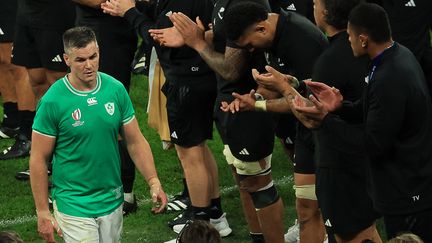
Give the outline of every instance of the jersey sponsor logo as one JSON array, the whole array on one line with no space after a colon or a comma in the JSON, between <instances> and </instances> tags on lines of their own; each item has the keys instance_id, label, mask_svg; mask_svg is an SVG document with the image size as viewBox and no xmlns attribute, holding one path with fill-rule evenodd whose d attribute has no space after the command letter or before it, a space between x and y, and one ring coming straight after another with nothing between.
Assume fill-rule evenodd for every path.
<instances>
[{"instance_id":1,"label":"jersey sponsor logo","mask_svg":"<svg viewBox=\"0 0 432 243\"><path fill-rule=\"evenodd\" d=\"M415 0L411 0L409 1L404 5L407 7L416 7L416 5L414 1Z\"/></svg>"},{"instance_id":2,"label":"jersey sponsor logo","mask_svg":"<svg viewBox=\"0 0 432 243\"><path fill-rule=\"evenodd\" d=\"M266 62L269 66L271 64L270 57L270 53L268 52L264 52L265 60L266 58Z\"/></svg>"},{"instance_id":3,"label":"jersey sponsor logo","mask_svg":"<svg viewBox=\"0 0 432 243\"><path fill-rule=\"evenodd\" d=\"M112 116L115 112L115 106L113 102L109 102L104 105L106 110L108 114Z\"/></svg>"},{"instance_id":4,"label":"jersey sponsor logo","mask_svg":"<svg viewBox=\"0 0 432 243\"><path fill-rule=\"evenodd\" d=\"M412 197L413 201L415 202L420 200L420 195L416 195Z\"/></svg>"},{"instance_id":5,"label":"jersey sponsor logo","mask_svg":"<svg viewBox=\"0 0 432 243\"><path fill-rule=\"evenodd\" d=\"M62 62L62 59L60 55L56 55L52 60L52 62Z\"/></svg>"},{"instance_id":6,"label":"jersey sponsor logo","mask_svg":"<svg viewBox=\"0 0 432 243\"><path fill-rule=\"evenodd\" d=\"M286 9L292 11L296 11L297 10L294 4L295 3L290 4Z\"/></svg>"},{"instance_id":7,"label":"jersey sponsor logo","mask_svg":"<svg viewBox=\"0 0 432 243\"><path fill-rule=\"evenodd\" d=\"M98 104L96 97L92 97L87 99L88 106L92 106Z\"/></svg>"},{"instance_id":8,"label":"jersey sponsor logo","mask_svg":"<svg viewBox=\"0 0 432 243\"><path fill-rule=\"evenodd\" d=\"M80 109L78 108L79 109L75 109L72 113L72 118L76 121L71 125L74 127L80 126L84 124L84 121L81 121L81 117L82 115Z\"/></svg>"},{"instance_id":9,"label":"jersey sponsor logo","mask_svg":"<svg viewBox=\"0 0 432 243\"><path fill-rule=\"evenodd\" d=\"M332 225L329 219L328 218L325 222L325 225L328 227L332 227Z\"/></svg>"},{"instance_id":10,"label":"jersey sponsor logo","mask_svg":"<svg viewBox=\"0 0 432 243\"><path fill-rule=\"evenodd\" d=\"M175 131L173 131L173 133L171 135L172 138L174 138L178 139L177 135Z\"/></svg>"},{"instance_id":11,"label":"jersey sponsor logo","mask_svg":"<svg viewBox=\"0 0 432 243\"><path fill-rule=\"evenodd\" d=\"M0 27L0 35L4 35L4 33L2 29Z\"/></svg>"},{"instance_id":12,"label":"jersey sponsor logo","mask_svg":"<svg viewBox=\"0 0 432 243\"><path fill-rule=\"evenodd\" d=\"M199 71L199 67L191 67L191 71L194 72L198 72Z\"/></svg>"},{"instance_id":13,"label":"jersey sponsor logo","mask_svg":"<svg viewBox=\"0 0 432 243\"><path fill-rule=\"evenodd\" d=\"M241 155L249 155L249 153L245 147L244 149L243 149L238 153Z\"/></svg>"},{"instance_id":14,"label":"jersey sponsor logo","mask_svg":"<svg viewBox=\"0 0 432 243\"><path fill-rule=\"evenodd\" d=\"M285 66L285 65L279 57L277 60L279 66L281 67Z\"/></svg>"},{"instance_id":15,"label":"jersey sponsor logo","mask_svg":"<svg viewBox=\"0 0 432 243\"><path fill-rule=\"evenodd\" d=\"M223 14L225 10L225 8L223 7L221 7L218 12L217 14L220 19L222 20L223 18Z\"/></svg>"}]
</instances>

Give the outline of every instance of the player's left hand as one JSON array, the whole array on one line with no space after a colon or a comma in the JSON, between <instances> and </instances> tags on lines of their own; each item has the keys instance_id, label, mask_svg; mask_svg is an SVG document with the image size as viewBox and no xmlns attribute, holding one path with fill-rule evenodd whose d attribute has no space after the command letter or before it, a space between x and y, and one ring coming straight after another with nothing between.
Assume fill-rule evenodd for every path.
<instances>
[{"instance_id":1,"label":"player's left hand","mask_svg":"<svg viewBox=\"0 0 432 243\"><path fill-rule=\"evenodd\" d=\"M292 84L290 83L295 83L294 80L296 80L294 76L283 74L281 73L270 66L266 66L265 69L266 69L268 73L259 73L256 69L252 69L252 75L256 82L260 85L261 85L267 89L281 93L288 88L288 86Z\"/></svg>"},{"instance_id":2,"label":"player's left hand","mask_svg":"<svg viewBox=\"0 0 432 243\"><path fill-rule=\"evenodd\" d=\"M254 111L255 109L255 101L256 103L255 94L255 90L252 89L249 94L244 94L242 95L235 92L231 93L235 99L229 104L225 101L221 102L221 106L220 109L225 112L229 112L233 113L245 111Z\"/></svg>"},{"instance_id":3,"label":"player's left hand","mask_svg":"<svg viewBox=\"0 0 432 243\"><path fill-rule=\"evenodd\" d=\"M170 47L175 48L185 45L185 42L182 36L177 29L178 28L172 27L168 27L170 28L158 29L150 29L149 31L150 35L153 39L154 40L162 46Z\"/></svg>"},{"instance_id":4,"label":"player's left hand","mask_svg":"<svg viewBox=\"0 0 432 243\"><path fill-rule=\"evenodd\" d=\"M167 196L166 195L162 188L161 184L160 183L158 179L157 182L154 182L150 184L150 194L152 198L153 207L152 207L151 211L156 214L158 214L164 212L165 209L168 202Z\"/></svg>"}]
</instances>

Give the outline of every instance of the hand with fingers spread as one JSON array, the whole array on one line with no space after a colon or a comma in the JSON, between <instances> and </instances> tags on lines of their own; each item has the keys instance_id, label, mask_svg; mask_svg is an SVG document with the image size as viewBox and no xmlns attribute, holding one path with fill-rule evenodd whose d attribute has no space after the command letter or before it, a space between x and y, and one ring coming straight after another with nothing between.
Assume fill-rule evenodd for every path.
<instances>
[{"instance_id":1,"label":"hand with fingers spread","mask_svg":"<svg viewBox=\"0 0 432 243\"><path fill-rule=\"evenodd\" d=\"M339 90L334 87L331 87L323 83L311 81L305 81L305 83L309 88L318 100L317 101L323 108L329 112L333 112L340 108L342 105L343 97Z\"/></svg>"},{"instance_id":2,"label":"hand with fingers spread","mask_svg":"<svg viewBox=\"0 0 432 243\"><path fill-rule=\"evenodd\" d=\"M241 95L237 93L233 92L232 94L235 99L229 104L226 102L222 102L221 105L221 110L225 112L229 112L233 113L245 111L254 111L255 109L256 98L255 97L255 90L251 89L250 93Z\"/></svg>"},{"instance_id":3,"label":"hand with fingers spread","mask_svg":"<svg viewBox=\"0 0 432 243\"><path fill-rule=\"evenodd\" d=\"M189 17L179 11L178 13L174 13L169 16L170 20L171 20L178 31L182 36L186 45L198 51L204 49L207 44L205 40L205 28L199 17L196 17L196 23L192 21Z\"/></svg>"},{"instance_id":4,"label":"hand with fingers spread","mask_svg":"<svg viewBox=\"0 0 432 243\"><path fill-rule=\"evenodd\" d=\"M57 242L54 236L54 232L56 232L58 236L63 237L62 231L61 230L57 222L50 212L48 211L44 211L40 212L37 212L37 216L38 232L41 237L42 238L47 242Z\"/></svg>"},{"instance_id":5,"label":"hand with fingers spread","mask_svg":"<svg viewBox=\"0 0 432 243\"><path fill-rule=\"evenodd\" d=\"M180 47L186 44L182 36L177 29L178 28L172 27L168 27L170 28L158 29L150 29L149 31L150 35L153 39L154 40L162 46L164 46L174 48Z\"/></svg>"},{"instance_id":6,"label":"hand with fingers spread","mask_svg":"<svg viewBox=\"0 0 432 243\"><path fill-rule=\"evenodd\" d=\"M109 14L113 16L118 16L123 17L126 12L130 9L134 7L135 7L135 1L133 0L109 0L101 4L101 7L104 13Z\"/></svg>"},{"instance_id":7,"label":"hand with fingers spread","mask_svg":"<svg viewBox=\"0 0 432 243\"><path fill-rule=\"evenodd\" d=\"M164 212L165 209L168 202L167 196L166 195L162 188L161 184L158 178L153 178L149 180L150 192L152 199L153 206L151 210L153 213L158 214Z\"/></svg>"},{"instance_id":8,"label":"hand with fingers spread","mask_svg":"<svg viewBox=\"0 0 432 243\"><path fill-rule=\"evenodd\" d=\"M269 72L267 73L260 74L256 69L252 69L252 73L253 77L257 83L261 85L267 89L281 93L285 90L289 88L288 87L291 83L295 83L294 81L298 80L294 77L290 75L283 74L279 72L270 66L266 66L265 69Z\"/></svg>"},{"instance_id":9,"label":"hand with fingers spread","mask_svg":"<svg viewBox=\"0 0 432 243\"><path fill-rule=\"evenodd\" d=\"M309 129L315 129L321 126L322 121L329 112L324 107L313 95L309 95L309 100L303 97L296 95L291 101L292 110L294 115Z\"/></svg>"}]
</instances>

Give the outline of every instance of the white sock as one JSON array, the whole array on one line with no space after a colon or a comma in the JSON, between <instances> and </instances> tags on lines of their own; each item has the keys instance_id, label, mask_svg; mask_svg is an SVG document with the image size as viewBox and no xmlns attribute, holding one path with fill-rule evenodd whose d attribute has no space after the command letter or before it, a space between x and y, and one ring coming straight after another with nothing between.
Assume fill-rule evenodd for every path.
<instances>
[{"instance_id":1,"label":"white sock","mask_svg":"<svg viewBox=\"0 0 432 243\"><path fill-rule=\"evenodd\" d=\"M129 193L124 193L124 201L126 201L130 203L134 203L134 196L133 192Z\"/></svg>"}]
</instances>

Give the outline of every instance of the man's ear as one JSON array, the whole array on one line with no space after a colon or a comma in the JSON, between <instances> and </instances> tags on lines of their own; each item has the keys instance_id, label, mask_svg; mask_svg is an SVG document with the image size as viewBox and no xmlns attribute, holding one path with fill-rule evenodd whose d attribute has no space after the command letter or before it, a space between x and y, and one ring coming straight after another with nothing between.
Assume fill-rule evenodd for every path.
<instances>
[{"instance_id":1,"label":"man's ear","mask_svg":"<svg viewBox=\"0 0 432 243\"><path fill-rule=\"evenodd\" d=\"M259 33L266 33L267 31L267 29L265 24L262 20L262 22L259 22L255 27L255 31Z\"/></svg>"},{"instance_id":2,"label":"man's ear","mask_svg":"<svg viewBox=\"0 0 432 243\"><path fill-rule=\"evenodd\" d=\"M64 53L63 54L63 58L67 66L70 67L70 59L68 54Z\"/></svg>"},{"instance_id":3,"label":"man's ear","mask_svg":"<svg viewBox=\"0 0 432 243\"><path fill-rule=\"evenodd\" d=\"M368 46L368 39L369 39L367 35L361 34L360 33L359 38L360 42L362 47L365 48Z\"/></svg>"}]
</instances>

